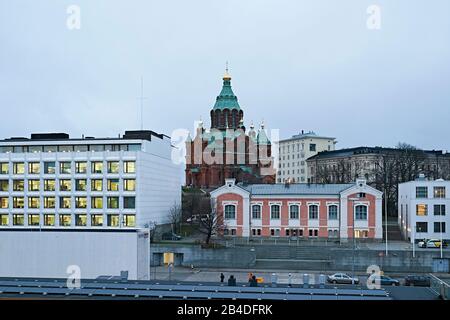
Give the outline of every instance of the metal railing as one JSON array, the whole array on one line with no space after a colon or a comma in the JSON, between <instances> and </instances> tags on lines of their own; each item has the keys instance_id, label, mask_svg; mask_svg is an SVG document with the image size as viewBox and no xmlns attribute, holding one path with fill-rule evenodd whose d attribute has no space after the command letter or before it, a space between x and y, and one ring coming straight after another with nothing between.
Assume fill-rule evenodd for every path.
<instances>
[{"instance_id":1,"label":"metal railing","mask_svg":"<svg viewBox=\"0 0 450 320\"><path fill-rule=\"evenodd\" d=\"M449 284L432 274L430 274L431 279L430 282L430 289L436 293L441 299L446 300L450 300L450 284Z\"/></svg>"},{"instance_id":2,"label":"metal railing","mask_svg":"<svg viewBox=\"0 0 450 320\"><path fill-rule=\"evenodd\" d=\"M215 239L214 241L222 244L228 247L243 245L277 245L300 246L327 246L334 247L338 246L343 247L347 247L351 246L351 242L341 242L339 238L333 239L319 239L303 238L299 237L295 238L293 237L289 238L281 237L280 238L274 237L228 237L220 239ZM359 246L365 246L362 242Z\"/></svg>"}]
</instances>

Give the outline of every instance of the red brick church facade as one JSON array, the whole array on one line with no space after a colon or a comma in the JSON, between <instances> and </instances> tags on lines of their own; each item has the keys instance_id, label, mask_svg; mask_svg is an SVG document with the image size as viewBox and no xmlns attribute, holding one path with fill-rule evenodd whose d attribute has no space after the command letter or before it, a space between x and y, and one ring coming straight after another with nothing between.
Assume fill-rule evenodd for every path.
<instances>
[{"instance_id":1,"label":"red brick church facade","mask_svg":"<svg viewBox=\"0 0 450 320\"><path fill-rule=\"evenodd\" d=\"M271 143L262 124L257 132L252 124L247 132L243 120L243 112L231 88L231 78L227 71L223 78L223 87L210 113L211 121L210 130L206 130L200 121L194 139L188 138L186 142L186 185L205 189L216 188L223 185L226 179L233 178L238 182L249 183L275 183L275 173L271 151Z\"/></svg>"}]
</instances>

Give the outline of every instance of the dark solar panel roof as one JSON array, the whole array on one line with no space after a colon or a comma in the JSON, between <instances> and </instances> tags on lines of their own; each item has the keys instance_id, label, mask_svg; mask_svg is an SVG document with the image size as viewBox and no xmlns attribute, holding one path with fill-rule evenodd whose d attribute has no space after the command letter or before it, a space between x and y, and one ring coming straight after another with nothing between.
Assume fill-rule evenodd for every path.
<instances>
[{"instance_id":1,"label":"dark solar panel roof","mask_svg":"<svg viewBox=\"0 0 450 320\"><path fill-rule=\"evenodd\" d=\"M81 289L67 289L65 280L35 279L8 279L2 278L0 282L0 293L21 295L34 294L61 296L83 296L101 299L103 297L124 297L166 299L240 299L263 300L343 300L365 300L370 299L383 300L390 299L384 290L373 290L314 288L308 289L304 288L256 287L248 287L240 286L232 287L212 285L172 284L135 283L131 282L117 283L104 281L100 279L92 280L81 280Z\"/></svg>"}]
</instances>

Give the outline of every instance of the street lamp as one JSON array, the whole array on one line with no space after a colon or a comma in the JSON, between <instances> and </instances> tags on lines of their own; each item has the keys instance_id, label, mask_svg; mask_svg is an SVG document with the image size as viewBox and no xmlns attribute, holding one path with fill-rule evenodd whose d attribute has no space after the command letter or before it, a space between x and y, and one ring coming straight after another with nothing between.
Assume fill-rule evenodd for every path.
<instances>
[{"instance_id":1,"label":"street lamp","mask_svg":"<svg viewBox=\"0 0 450 320\"><path fill-rule=\"evenodd\" d=\"M416 222L413 223L415 223L414 227L411 228L412 236L412 246L413 258L415 258L415 250L416 234L417 232L421 233L421 228L418 226L417 226Z\"/></svg>"},{"instance_id":2,"label":"street lamp","mask_svg":"<svg viewBox=\"0 0 450 320\"><path fill-rule=\"evenodd\" d=\"M355 201L358 201L359 199L360 198L352 197L354 198L349 198L350 201L352 201L352 212L353 216L352 223L352 239L353 243L352 258L352 284L354 284L355 274L355 244L356 246L355 239Z\"/></svg>"},{"instance_id":3,"label":"street lamp","mask_svg":"<svg viewBox=\"0 0 450 320\"><path fill-rule=\"evenodd\" d=\"M415 222L416 223L414 227L415 228L411 228L411 231L413 235L413 258L415 258L415 250L416 234L417 232L421 233L422 231L421 227L416 225L418 224Z\"/></svg>"},{"instance_id":4,"label":"street lamp","mask_svg":"<svg viewBox=\"0 0 450 320\"><path fill-rule=\"evenodd\" d=\"M385 225L385 251L386 257L388 254L388 212L387 193L387 189L385 185L385 188Z\"/></svg>"},{"instance_id":5,"label":"street lamp","mask_svg":"<svg viewBox=\"0 0 450 320\"><path fill-rule=\"evenodd\" d=\"M443 259L443 236L442 232L443 227L442 214L442 208L440 208L440 223L439 221L440 227L440 258Z\"/></svg>"}]
</instances>

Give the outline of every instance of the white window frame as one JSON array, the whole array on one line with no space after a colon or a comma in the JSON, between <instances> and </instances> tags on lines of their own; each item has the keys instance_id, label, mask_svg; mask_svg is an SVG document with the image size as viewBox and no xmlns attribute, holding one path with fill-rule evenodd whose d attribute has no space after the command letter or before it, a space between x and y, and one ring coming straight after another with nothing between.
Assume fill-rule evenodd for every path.
<instances>
[{"instance_id":1,"label":"white window frame","mask_svg":"<svg viewBox=\"0 0 450 320\"><path fill-rule=\"evenodd\" d=\"M355 228L354 232L355 238L360 239L368 239L369 237L369 229L367 228ZM357 231L361 233L364 232L368 233L367 234L367 237L356 237L356 233Z\"/></svg>"},{"instance_id":2,"label":"white window frame","mask_svg":"<svg viewBox=\"0 0 450 320\"><path fill-rule=\"evenodd\" d=\"M254 220L260 220L262 219L263 203L261 202L251 202L251 219ZM254 218L253 215L253 206L259 206L260 208L260 217L258 218Z\"/></svg>"},{"instance_id":3,"label":"white window frame","mask_svg":"<svg viewBox=\"0 0 450 320\"><path fill-rule=\"evenodd\" d=\"M307 213L308 221L318 221L320 216L320 203L318 202L309 202L311 203L307 203L308 211ZM310 218L310 207L313 206L317 206L317 218Z\"/></svg>"},{"instance_id":4,"label":"white window frame","mask_svg":"<svg viewBox=\"0 0 450 320\"><path fill-rule=\"evenodd\" d=\"M369 219L369 207L370 207L368 203L361 202L359 203L355 203L353 209L353 217L354 221L368 221ZM356 209L358 206L362 206L366 207L367 212L366 213L366 219L356 219Z\"/></svg>"},{"instance_id":5,"label":"white window frame","mask_svg":"<svg viewBox=\"0 0 450 320\"><path fill-rule=\"evenodd\" d=\"M308 237L317 238L319 237L319 228L311 227L313 228L308 228ZM314 232L316 229L317 231L317 236L313 235L311 235L310 234L311 230L314 235Z\"/></svg>"},{"instance_id":6,"label":"white window frame","mask_svg":"<svg viewBox=\"0 0 450 320\"><path fill-rule=\"evenodd\" d=\"M295 220L295 221L300 219L301 213L301 202L290 202L292 201L288 202L288 220ZM298 207L298 218L292 219L291 218L291 214L290 209L292 205L297 205Z\"/></svg>"},{"instance_id":7,"label":"white window frame","mask_svg":"<svg viewBox=\"0 0 450 320\"><path fill-rule=\"evenodd\" d=\"M280 237L281 235L281 229L279 228L270 228L270 237ZM274 230L274 235L272 235L272 230ZM277 232L276 232L278 229L278 235L276 234Z\"/></svg>"},{"instance_id":8,"label":"white window frame","mask_svg":"<svg viewBox=\"0 0 450 320\"><path fill-rule=\"evenodd\" d=\"M262 228L252 228L251 231L252 236L257 237L261 237L262 235ZM258 234L258 229L260 232L259 236ZM253 234L254 233L256 234Z\"/></svg>"},{"instance_id":9,"label":"white window frame","mask_svg":"<svg viewBox=\"0 0 450 320\"><path fill-rule=\"evenodd\" d=\"M327 220L330 221L335 221L339 220L340 216L340 212L339 203L337 202L328 202L326 203L327 209ZM336 219L330 219L329 210L329 208L332 206L336 206L337 208L337 215Z\"/></svg>"},{"instance_id":10,"label":"white window frame","mask_svg":"<svg viewBox=\"0 0 450 320\"><path fill-rule=\"evenodd\" d=\"M223 204L222 205L223 217L225 221L236 221L237 219L237 205L238 205L237 201L225 201L221 203ZM226 214L225 207L229 205L234 206L235 210L235 215L234 219L229 218L226 218Z\"/></svg>"},{"instance_id":11,"label":"white window frame","mask_svg":"<svg viewBox=\"0 0 450 320\"><path fill-rule=\"evenodd\" d=\"M269 211L270 217L269 215L270 221L277 221L281 220L282 208L282 202L269 202ZM272 218L272 206L274 205L278 205L279 207L279 218Z\"/></svg>"}]
</instances>

